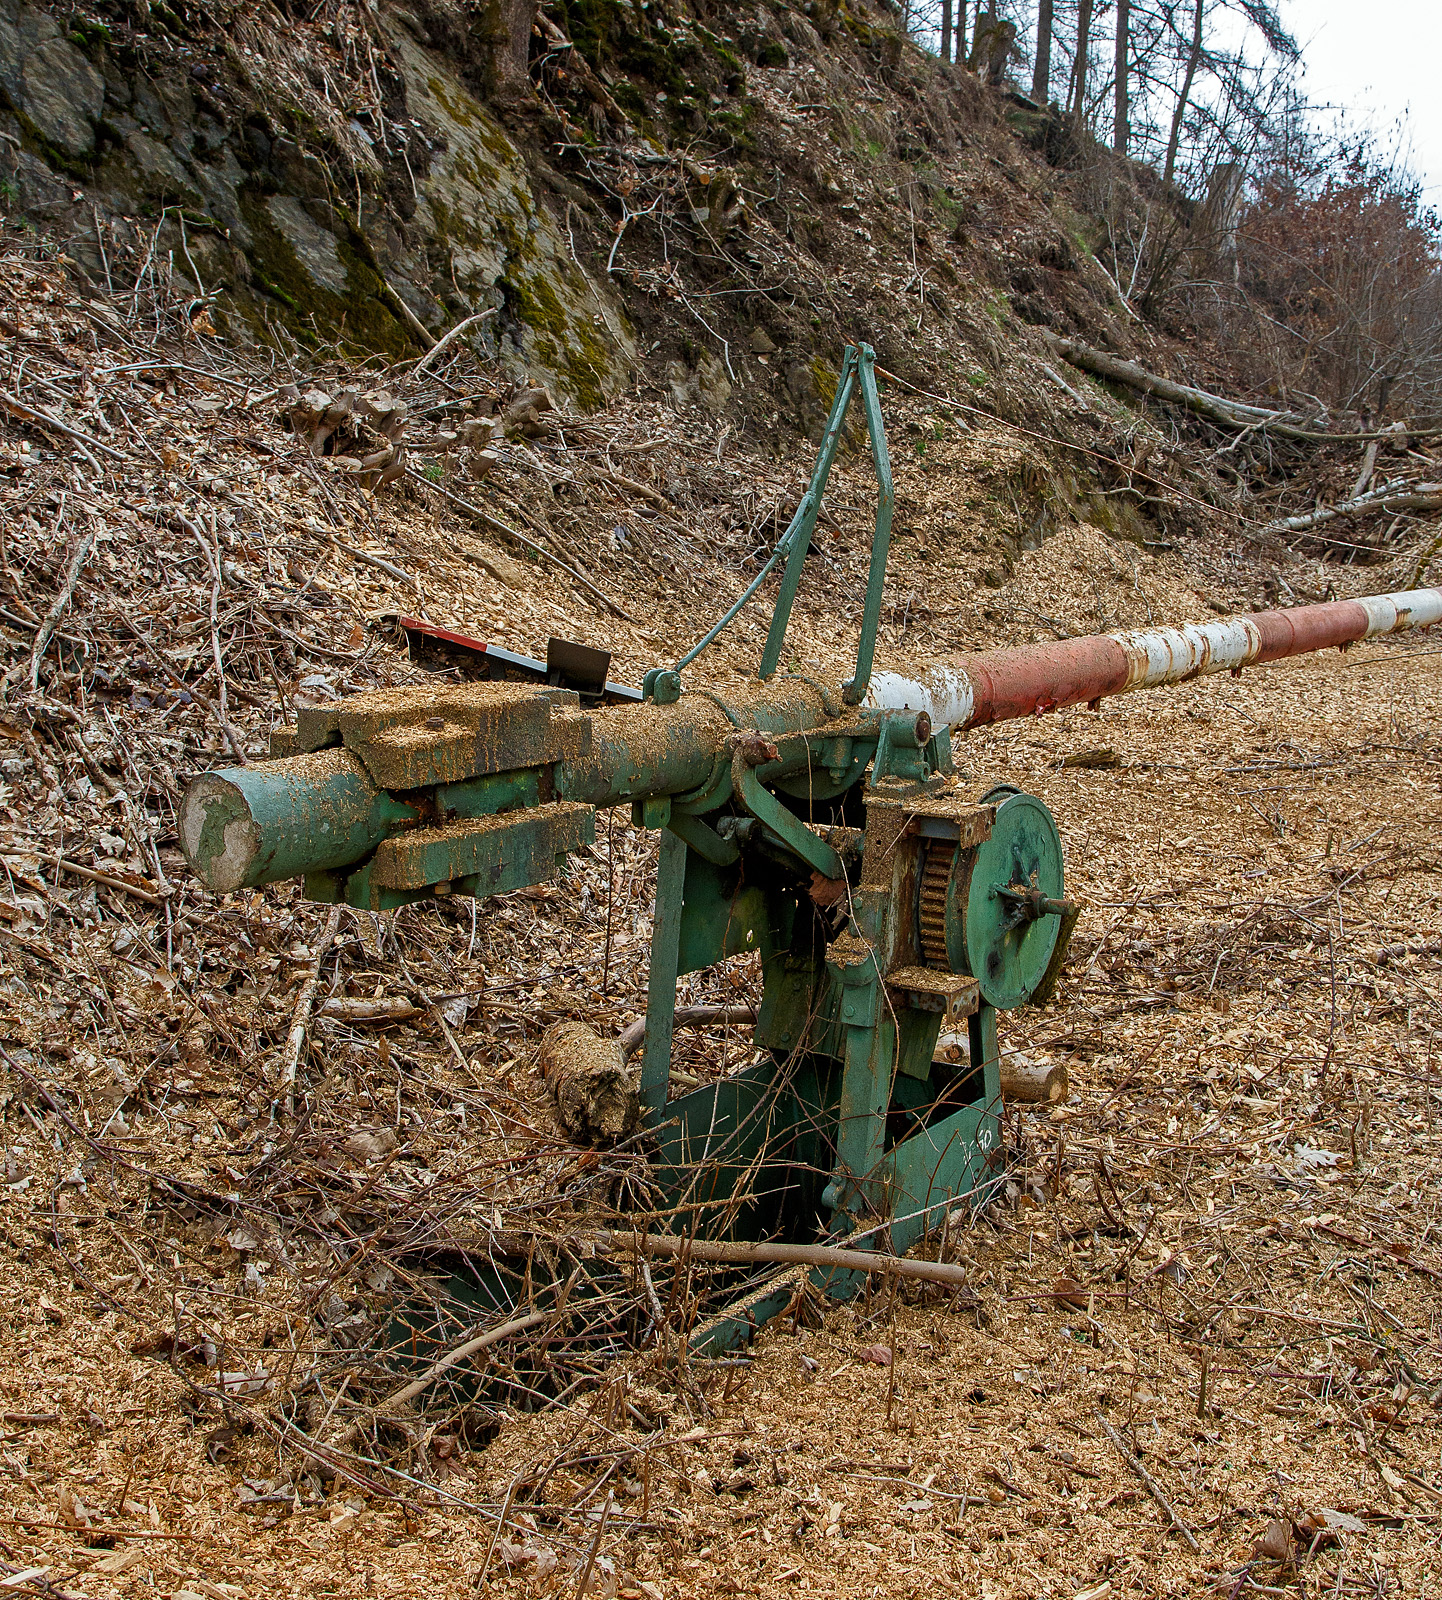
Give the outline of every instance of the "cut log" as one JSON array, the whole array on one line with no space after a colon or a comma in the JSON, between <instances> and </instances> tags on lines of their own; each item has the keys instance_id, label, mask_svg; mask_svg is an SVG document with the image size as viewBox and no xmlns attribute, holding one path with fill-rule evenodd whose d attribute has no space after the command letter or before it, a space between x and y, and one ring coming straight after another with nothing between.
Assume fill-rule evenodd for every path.
<instances>
[{"instance_id":1,"label":"cut log","mask_svg":"<svg viewBox=\"0 0 1442 1600\"><path fill-rule=\"evenodd\" d=\"M1001 1059L1001 1088L1004 1099L1027 1103L1055 1104L1068 1098L1070 1085L1065 1063L1036 1062L1022 1055L1006 1054Z\"/></svg>"},{"instance_id":2,"label":"cut log","mask_svg":"<svg viewBox=\"0 0 1442 1600\"><path fill-rule=\"evenodd\" d=\"M617 1039L603 1039L586 1024L563 1020L547 1030L540 1045L540 1065L561 1126L569 1136L581 1142L594 1143L622 1138L634 1133L640 1124L639 1071L629 1067Z\"/></svg>"},{"instance_id":3,"label":"cut log","mask_svg":"<svg viewBox=\"0 0 1442 1600\"><path fill-rule=\"evenodd\" d=\"M1166 401L1186 407L1224 427L1237 431L1254 430L1285 438L1314 442L1350 442L1399 437L1392 429L1375 432L1327 432L1305 427L1294 414L1258 407L1177 382L1147 371L1137 364L1076 341L1052 335L1048 341L1063 359L1080 369Z\"/></svg>"}]
</instances>

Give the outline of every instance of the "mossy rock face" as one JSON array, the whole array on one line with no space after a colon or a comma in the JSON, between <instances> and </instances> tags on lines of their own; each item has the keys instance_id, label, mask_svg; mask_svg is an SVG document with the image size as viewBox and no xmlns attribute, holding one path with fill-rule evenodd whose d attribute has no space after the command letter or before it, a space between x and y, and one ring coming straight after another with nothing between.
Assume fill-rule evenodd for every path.
<instances>
[{"instance_id":1,"label":"mossy rock face","mask_svg":"<svg viewBox=\"0 0 1442 1600\"><path fill-rule=\"evenodd\" d=\"M382 353L395 357L414 353L414 338L405 322L364 238L345 220L333 214L330 227L323 225L300 199L291 195L263 193L250 186L240 192L240 208L250 237L247 252L254 287L284 306L289 324L302 336L335 342L359 354Z\"/></svg>"},{"instance_id":2,"label":"mossy rock face","mask_svg":"<svg viewBox=\"0 0 1442 1600\"><path fill-rule=\"evenodd\" d=\"M0 0L0 103L13 111L23 130L56 165L70 172L93 153L104 99L104 79L75 40L63 36L57 23L49 14L9 0Z\"/></svg>"},{"instance_id":3,"label":"mossy rock face","mask_svg":"<svg viewBox=\"0 0 1442 1600\"><path fill-rule=\"evenodd\" d=\"M499 311L484 333L502 359L532 380L556 387L584 409L597 409L623 385L636 355L635 337L609 293L594 283L571 258L561 227L534 194L522 155L498 121L433 54L422 49L407 33L393 36L394 56L405 79L410 114L425 127L435 149L427 175L418 185L413 225L447 262L446 278L468 306L494 305Z\"/></svg>"}]
</instances>

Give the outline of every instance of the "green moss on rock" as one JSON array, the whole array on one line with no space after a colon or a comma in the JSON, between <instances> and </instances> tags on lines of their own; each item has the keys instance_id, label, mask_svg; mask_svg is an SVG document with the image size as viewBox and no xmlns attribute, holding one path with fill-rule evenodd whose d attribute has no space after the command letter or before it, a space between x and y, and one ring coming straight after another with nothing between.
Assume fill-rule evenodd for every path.
<instances>
[{"instance_id":1,"label":"green moss on rock","mask_svg":"<svg viewBox=\"0 0 1442 1600\"><path fill-rule=\"evenodd\" d=\"M266 203L270 196L257 186L246 186L239 193L240 209L252 236L248 256L254 286L285 308L284 323L304 342L328 340L359 356L380 352L397 358L413 352L414 336L395 311L393 294L377 268L369 245L347 222L331 233L344 279L344 289L322 285L304 263L291 242L276 224Z\"/></svg>"}]
</instances>

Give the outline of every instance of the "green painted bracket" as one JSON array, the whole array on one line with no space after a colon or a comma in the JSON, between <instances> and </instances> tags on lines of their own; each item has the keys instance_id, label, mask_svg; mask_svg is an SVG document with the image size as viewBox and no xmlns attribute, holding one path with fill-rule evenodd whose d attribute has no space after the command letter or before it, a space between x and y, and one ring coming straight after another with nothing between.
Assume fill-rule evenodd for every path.
<instances>
[{"instance_id":1,"label":"green painted bracket","mask_svg":"<svg viewBox=\"0 0 1442 1600\"><path fill-rule=\"evenodd\" d=\"M871 673L880 615L894 505L893 481L875 374L875 353L868 344L846 347L836 391L810 482L781 539L745 590L710 630L678 660L673 669L652 668L644 677L643 695L658 704L675 703L681 692L681 672L711 644L749 602L784 557L786 563L759 670L763 681L777 672L804 564L851 401L859 389L878 483L878 505L855 672L844 688L843 697L848 704L859 704L865 696Z\"/></svg>"},{"instance_id":2,"label":"green painted bracket","mask_svg":"<svg viewBox=\"0 0 1442 1600\"><path fill-rule=\"evenodd\" d=\"M837 388L811 480L786 535L790 548L758 675L764 680L777 670L792 609L829 474L838 446L847 411L854 391L858 364L857 347L847 346ZM870 358L869 347L862 347Z\"/></svg>"},{"instance_id":3,"label":"green painted bracket","mask_svg":"<svg viewBox=\"0 0 1442 1600\"><path fill-rule=\"evenodd\" d=\"M858 374L874 465L878 481L878 505L855 673L843 689L843 699L849 704L860 704L869 684L879 623L894 506L894 492L888 451L874 372L874 354L869 346L861 346Z\"/></svg>"},{"instance_id":4,"label":"green painted bracket","mask_svg":"<svg viewBox=\"0 0 1442 1600\"><path fill-rule=\"evenodd\" d=\"M739 803L785 846L807 863L824 878L834 880L844 877L844 868L839 854L777 800L761 783L754 768L747 764L743 753L739 748L733 756L732 773L734 793Z\"/></svg>"},{"instance_id":5,"label":"green painted bracket","mask_svg":"<svg viewBox=\"0 0 1442 1600\"><path fill-rule=\"evenodd\" d=\"M842 691L846 704L859 704L865 695L871 673L880 615L894 507L894 491L889 456L875 376L875 354L870 346L847 347L835 398L809 488L786 536L794 536L759 670L762 680L776 673L809 545L850 402L859 387L878 484L878 504L855 672Z\"/></svg>"}]
</instances>

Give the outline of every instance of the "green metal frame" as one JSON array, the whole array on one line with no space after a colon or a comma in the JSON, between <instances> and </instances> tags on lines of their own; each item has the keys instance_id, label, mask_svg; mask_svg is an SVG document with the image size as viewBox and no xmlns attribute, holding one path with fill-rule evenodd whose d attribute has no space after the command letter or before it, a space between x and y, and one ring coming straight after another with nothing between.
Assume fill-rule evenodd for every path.
<instances>
[{"instance_id":1,"label":"green metal frame","mask_svg":"<svg viewBox=\"0 0 1442 1600\"><path fill-rule=\"evenodd\" d=\"M834 398L809 485L779 542L747 588L710 630L678 660L673 669L653 669L646 674L642 690L659 703L674 703L682 691L681 675L739 614L784 557L786 563L759 669L760 679L770 679L778 670L792 611L826 487L852 400L859 390L878 487L878 503L855 669L842 691L847 705L861 704L869 684L879 623L894 507L894 487L876 379L874 350L868 345L847 346Z\"/></svg>"}]
</instances>

